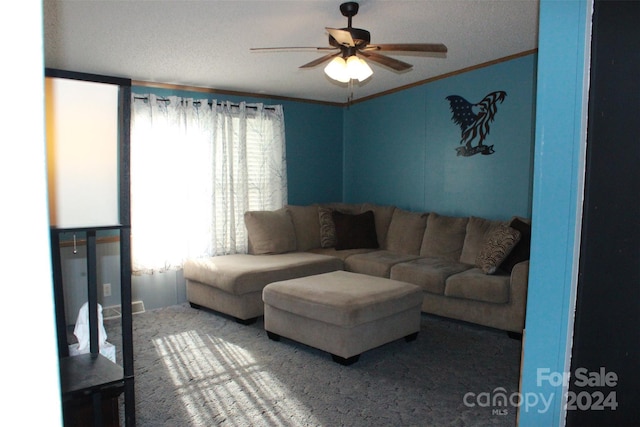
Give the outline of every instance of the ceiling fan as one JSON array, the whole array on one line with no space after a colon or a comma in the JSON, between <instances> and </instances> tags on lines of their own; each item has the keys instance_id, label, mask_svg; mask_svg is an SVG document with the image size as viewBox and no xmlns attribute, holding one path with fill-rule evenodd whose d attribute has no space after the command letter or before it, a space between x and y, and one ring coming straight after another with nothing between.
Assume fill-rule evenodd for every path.
<instances>
[{"instance_id":1,"label":"ceiling fan","mask_svg":"<svg viewBox=\"0 0 640 427\"><path fill-rule=\"evenodd\" d=\"M364 29L352 27L352 19L358 12L360 5L356 2L346 2L340 5L340 10L343 16L348 18L348 27L340 29L325 27L329 34L329 47L319 47L311 48L319 51L328 49L332 52L299 67L304 69L314 67L326 61L332 60L325 68L325 73L332 79L345 83L353 80L364 81L374 73L363 58L370 60L399 72L409 70L412 65L377 52L405 52L436 53L443 54L447 52L447 47L440 43L407 43L385 44L370 44L370 32ZM252 48L253 51L266 50L309 49L302 47L282 47L278 48Z\"/></svg>"}]
</instances>

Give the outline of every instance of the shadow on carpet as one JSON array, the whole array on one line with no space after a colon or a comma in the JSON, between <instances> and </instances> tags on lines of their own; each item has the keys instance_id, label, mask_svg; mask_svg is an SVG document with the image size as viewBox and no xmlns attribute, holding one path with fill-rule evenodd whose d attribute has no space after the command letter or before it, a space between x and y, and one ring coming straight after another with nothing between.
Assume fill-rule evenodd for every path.
<instances>
[{"instance_id":1,"label":"shadow on carpet","mask_svg":"<svg viewBox=\"0 0 640 427\"><path fill-rule=\"evenodd\" d=\"M516 407L492 401L500 393L509 397L518 392L521 342L510 338L504 332L423 314L418 339L409 343L401 339L363 353L358 362L350 366L343 366L333 362L329 354L284 338L277 342L268 339L261 319L253 325L244 326L223 315L191 308L187 303L150 311L134 316L133 320L136 421L138 426L489 426L513 426L516 422ZM108 341L121 350L120 320L107 320Z\"/></svg>"}]
</instances>

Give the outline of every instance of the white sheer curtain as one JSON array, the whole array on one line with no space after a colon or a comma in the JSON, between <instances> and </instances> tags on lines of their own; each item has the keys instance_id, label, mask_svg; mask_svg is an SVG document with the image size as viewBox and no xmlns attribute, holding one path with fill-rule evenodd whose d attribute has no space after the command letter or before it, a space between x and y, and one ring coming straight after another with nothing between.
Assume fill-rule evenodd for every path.
<instances>
[{"instance_id":1,"label":"white sheer curtain","mask_svg":"<svg viewBox=\"0 0 640 427\"><path fill-rule=\"evenodd\" d=\"M172 97L161 98L151 94L133 94L131 128L131 209L133 270L138 273L148 273L181 267L185 258L247 252L247 240L243 217L245 211L278 209L286 204L287 194L284 118L282 106L270 106L209 102L205 99Z\"/></svg>"}]
</instances>

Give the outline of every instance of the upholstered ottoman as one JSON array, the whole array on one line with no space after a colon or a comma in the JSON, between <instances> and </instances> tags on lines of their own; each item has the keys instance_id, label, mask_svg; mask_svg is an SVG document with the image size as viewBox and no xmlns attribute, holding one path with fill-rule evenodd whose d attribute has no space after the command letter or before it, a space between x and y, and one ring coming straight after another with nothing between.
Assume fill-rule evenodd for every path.
<instances>
[{"instance_id":1,"label":"upholstered ottoman","mask_svg":"<svg viewBox=\"0 0 640 427\"><path fill-rule=\"evenodd\" d=\"M264 326L270 339L277 340L282 336L330 353L335 361L344 365L349 365L357 361L361 353L403 337L408 341L415 339L420 329L421 306L423 297L420 288L412 284L388 279L342 271L337 271L271 283L263 289L264 313Z\"/></svg>"}]
</instances>

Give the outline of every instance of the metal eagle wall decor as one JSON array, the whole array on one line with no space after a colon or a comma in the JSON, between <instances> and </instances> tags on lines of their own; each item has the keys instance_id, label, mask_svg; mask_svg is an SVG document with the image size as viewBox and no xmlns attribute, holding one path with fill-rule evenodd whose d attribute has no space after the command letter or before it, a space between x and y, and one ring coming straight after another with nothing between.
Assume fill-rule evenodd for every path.
<instances>
[{"instance_id":1,"label":"metal eagle wall decor","mask_svg":"<svg viewBox=\"0 0 640 427\"><path fill-rule=\"evenodd\" d=\"M456 148L457 155L468 157L479 153L485 155L489 155L494 153L493 145L484 145L483 143L490 131L490 124L494 119L497 112L497 102L502 103L507 95L505 91L495 91L485 96L480 102L473 104L469 102L464 98L457 95L452 95L445 98L450 102L450 107L452 114L452 121L461 127L461 137L460 144L464 144L464 146ZM472 147L472 143L477 137L477 144Z\"/></svg>"}]
</instances>

